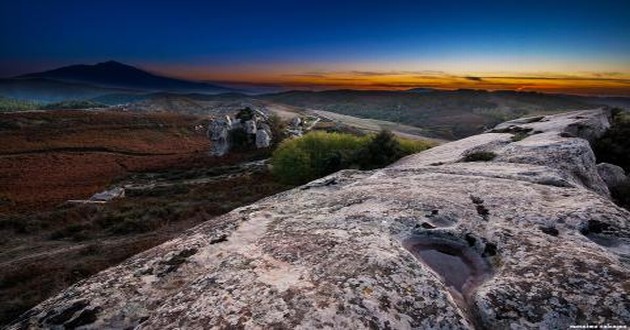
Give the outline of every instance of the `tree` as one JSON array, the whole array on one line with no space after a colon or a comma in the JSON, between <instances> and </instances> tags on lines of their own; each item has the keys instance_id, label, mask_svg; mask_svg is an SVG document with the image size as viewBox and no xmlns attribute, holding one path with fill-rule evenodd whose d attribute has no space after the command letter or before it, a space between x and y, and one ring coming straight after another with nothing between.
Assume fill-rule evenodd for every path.
<instances>
[{"instance_id":1,"label":"tree","mask_svg":"<svg viewBox=\"0 0 630 330\"><path fill-rule=\"evenodd\" d=\"M383 167L392 163L402 157L403 153L402 149L394 134L387 130L383 130L374 136L368 144L359 151L357 158L357 162L361 169L371 169Z\"/></svg>"}]
</instances>

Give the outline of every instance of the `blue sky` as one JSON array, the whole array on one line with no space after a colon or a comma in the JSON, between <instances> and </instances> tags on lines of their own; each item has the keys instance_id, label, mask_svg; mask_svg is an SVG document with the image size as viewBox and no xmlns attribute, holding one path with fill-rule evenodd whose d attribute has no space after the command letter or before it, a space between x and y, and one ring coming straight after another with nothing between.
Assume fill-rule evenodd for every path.
<instances>
[{"instance_id":1,"label":"blue sky","mask_svg":"<svg viewBox=\"0 0 630 330\"><path fill-rule=\"evenodd\" d=\"M273 76L314 72L384 71L389 72L431 70L462 73L539 72L569 73L582 72L630 72L630 1L313 1L117 1L32 0L28 1L1 1L0 6L0 77L76 63L92 63L112 59L174 75L200 79L228 79L232 76L244 79L255 74Z\"/></svg>"}]
</instances>

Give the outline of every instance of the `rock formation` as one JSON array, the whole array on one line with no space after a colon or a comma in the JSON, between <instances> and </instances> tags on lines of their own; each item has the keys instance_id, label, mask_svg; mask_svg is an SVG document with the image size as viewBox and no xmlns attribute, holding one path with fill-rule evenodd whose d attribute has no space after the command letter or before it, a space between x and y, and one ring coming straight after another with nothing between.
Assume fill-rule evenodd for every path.
<instances>
[{"instance_id":1,"label":"rock formation","mask_svg":"<svg viewBox=\"0 0 630 330\"><path fill-rule=\"evenodd\" d=\"M302 126L302 121L300 117L293 117L290 121L289 125L290 125L291 128L297 129L298 127Z\"/></svg>"},{"instance_id":2,"label":"rock formation","mask_svg":"<svg viewBox=\"0 0 630 330\"><path fill-rule=\"evenodd\" d=\"M621 167L616 165L605 163L601 163L597 165L597 170L599 175L605 183L608 188L613 188L625 183L625 181L629 180L624 171Z\"/></svg>"},{"instance_id":3,"label":"rock formation","mask_svg":"<svg viewBox=\"0 0 630 330\"><path fill-rule=\"evenodd\" d=\"M225 116L225 118L212 120L208 126L207 135L211 142L211 147L210 154L216 156L222 156L226 154L229 150L230 145L229 142L229 132L232 128L232 122L229 116Z\"/></svg>"},{"instance_id":4,"label":"rock formation","mask_svg":"<svg viewBox=\"0 0 630 330\"><path fill-rule=\"evenodd\" d=\"M230 116L226 116L222 119L216 119L211 121L208 127L207 135L211 142L211 147L210 154L216 156L222 156L228 153L231 147L230 132L235 129L242 129L249 137L251 144L257 148L268 148L271 144L272 136L271 127L265 122L269 119L259 110L253 110L246 108L253 113L253 118L246 120L232 122Z\"/></svg>"},{"instance_id":5,"label":"rock formation","mask_svg":"<svg viewBox=\"0 0 630 330\"><path fill-rule=\"evenodd\" d=\"M372 171L345 170L214 218L161 245L80 282L25 313L12 328L66 327L167 329L180 328L274 328L511 329L565 329L572 325L630 325L630 213L609 201L607 186L599 175L588 141L606 130L608 114L602 109L525 119L502 124L490 132L443 145L403 159L389 167ZM484 161L463 161L480 152L491 155Z\"/></svg>"},{"instance_id":6,"label":"rock formation","mask_svg":"<svg viewBox=\"0 0 630 330\"><path fill-rule=\"evenodd\" d=\"M125 189L122 187L115 187L113 188L102 192L96 193L89 199L92 201L110 201L117 198L121 198L125 197Z\"/></svg>"},{"instance_id":7,"label":"rock formation","mask_svg":"<svg viewBox=\"0 0 630 330\"><path fill-rule=\"evenodd\" d=\"M248 120L243 123L244 128L247 134L256 134L257 128L257 121L254 119L250 120Z\"/></svg>"},{"instance_id":8,"label":"rock formation","mask_svg":"<svg viewBox=\"0 0 630 330\"><path fill-rule=\"evenodd\" d=\"M303 120L299 117L293 117L289 122L289 124L285 131L286 135L290 137L300 137L305 133L305 129Z\"/></svg>"},{"instance_id":9,"label":"rock formation","mask_svg":"<svg viewBox=\"0 0 630 330\"><path fill-rule=\"evenodd\" d=\"M256 131L256 139L255 144L256 142L256 148L265 148L270 146L271 142L271 137L267 130L261 129Z\"/></svg>"}]
</instances>

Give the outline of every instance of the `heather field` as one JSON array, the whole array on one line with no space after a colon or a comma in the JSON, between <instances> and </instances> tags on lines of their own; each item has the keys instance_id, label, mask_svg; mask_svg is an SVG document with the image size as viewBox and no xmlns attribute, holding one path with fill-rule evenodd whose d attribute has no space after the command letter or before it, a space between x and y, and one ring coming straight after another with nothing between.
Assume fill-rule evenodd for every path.
<instances>
[{"instance_id":1,"label":"heather field","mask_svg":"<svg viewBox=\"0 0 630 330\"><path fill-rule=\"evenodd\" d=\"M202 117L167 114L134 114L121 112L50 111L0 114L0 203L0 297L0 324L8 322L35 304L79 280L171 238L196 224L290 187L275 182L264 165L240 166L270 156L267 150L244 153L233 153L222 158L208 156L209 141L204 131L194 128L205 121ZM85 199L110 187L132 185L124 198L105 204L69 204L66 200Z\"/></svg>"}]
</instances>

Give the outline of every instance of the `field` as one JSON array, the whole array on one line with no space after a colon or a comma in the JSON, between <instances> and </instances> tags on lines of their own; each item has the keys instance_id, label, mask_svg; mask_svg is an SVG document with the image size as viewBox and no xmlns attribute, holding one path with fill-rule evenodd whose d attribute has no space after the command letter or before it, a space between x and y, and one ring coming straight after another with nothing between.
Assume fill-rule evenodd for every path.
<instances>
[{"instance_id":1,"label":"field","mask_svg":"<svg viewBox=\"0 0 630 330\"><path fill-rule=\"evenodd\" d=\"M220 158L208 156L209 143L203 130L195 129L206 118L195 116L160 113L148 114L134 114L125 112L49 111L0 114L0 257L0 324L4 324L39 302L79 280L171 238L198 223L264 197L289 188L274 181L261 159L268 157L268 150L244 154L233 154ZM126 197L104 204L70 204L66 200L85 199L112 186L128 186Z\"/></svg>"}]
</instances>

